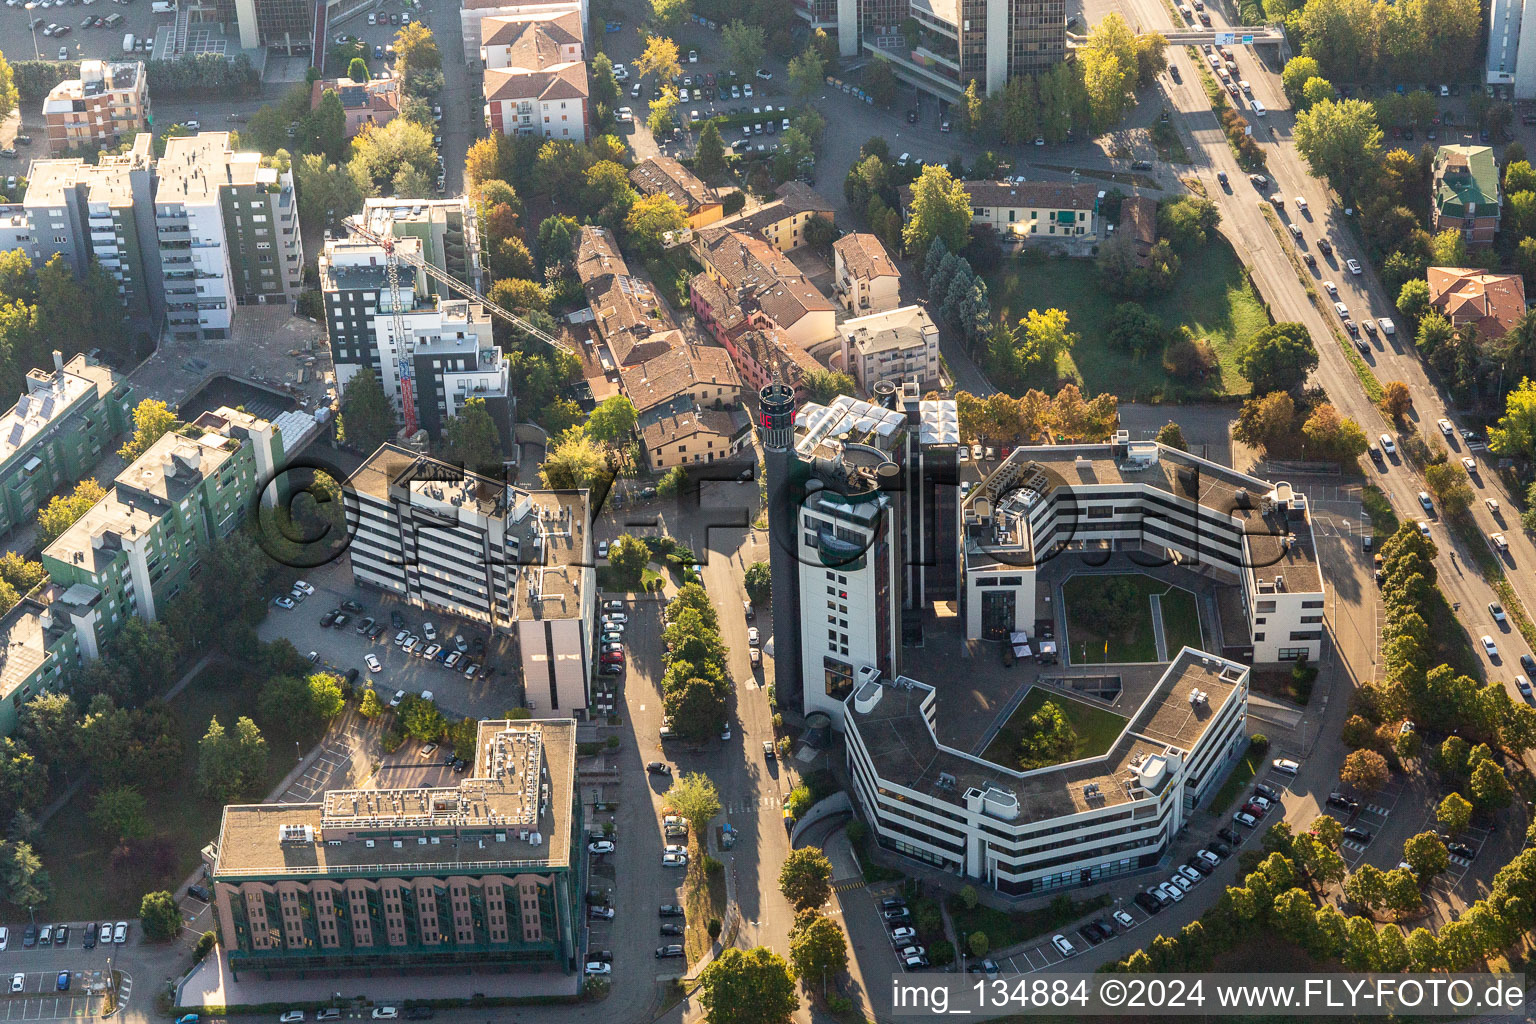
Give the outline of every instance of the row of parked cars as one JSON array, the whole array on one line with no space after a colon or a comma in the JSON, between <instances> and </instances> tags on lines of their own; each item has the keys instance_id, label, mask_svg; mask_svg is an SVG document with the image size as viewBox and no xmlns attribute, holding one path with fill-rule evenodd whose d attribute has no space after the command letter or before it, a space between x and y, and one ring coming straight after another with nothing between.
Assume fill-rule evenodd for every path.
<instances>
[{"instance_id":1,"label":"row of parked cars","mask_svg":"<svg viewBox=\"0 0 1536 1024\"><path fill-rule=\"evenodd\" d=\"M911 923L911 912L905 900L897 897L883 899L881 906L882 917L889 931L889 935L901 964L908 970L919 970L930 967L930 961L925 947L916 944L917 934Z\"/></svg>"},{"instance_id":2,"label":"row of parked cars","mask_svg":"<svg viewBox=\"0 0 1536 1024\"><path fill-rule=\"evenodd\" d=\"M70 924L43 925L29 924L22 934L22 948L64 948L68 946L72 928ZM84 949L93 949L99 941L102 945L126 943L129 925L126 921L115 922L89 923L82 927ZM8 948L9 932L6 927L0 926L0 953Z\"/></svg>"}]
</instances>

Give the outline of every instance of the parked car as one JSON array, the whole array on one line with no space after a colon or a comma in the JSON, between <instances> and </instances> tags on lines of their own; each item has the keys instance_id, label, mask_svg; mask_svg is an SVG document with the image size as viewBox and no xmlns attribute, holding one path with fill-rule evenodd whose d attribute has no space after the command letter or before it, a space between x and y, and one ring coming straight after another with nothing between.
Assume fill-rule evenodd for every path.
<instances>
[{"instance_id":1,"label":"parked car","mask_svg":"<svg viewBox=\"0 0 1536 1024\"><path fill-rule=\"evenodd\" d=\"M113 942L116 944L122 944L126 942L129 926L126 921L119 921L114 924L113 929Z\"/></svg>"},{"instance_id":2,"label":"parked car","mask_svg":"<svg viewBox=\"0 0 1536 1024\"><path fill-rule=\"evenodd\" d=\"M1344 829L1342 835L1346 838L1362 843L1368 843L1372 837L1372 833L1368 830L1360 827L1352 826Z\"/></svg>"},{"instance_id":3,"label":"parked car","mask_svg":"<svg viewBox=\"0 0 1536 1024\"><path fill-rule=\"evenodd\" d=\"M909 926L899 926L891 929L890 936L894 943L906 943L916 938L916 934L915 929Z\"/></svg>"},{"instance_id":4,"label":"parked car","mask_svg":"<svg viewBox=\"0 0 1536 1024\"><path fill-rule=\"evenodd\" d=\"M646 769L649 774L666 775L671 775L671 771L670 766L663 762L657 761L647 762Z\"/></svg>"},{"instance_id":5,"label":"parked car","mask_svg":"<svg viewBox=\"0 0 1536 1024\"><path fill-rule=\"evenodd\" d=\"M604 840L594 840L588 844L589 853L600 855L615 853L616 847L612 841Z\"/></svg>"},{"instance_id":6,"label":"parked car","mask_svg":"<svg viewBox=\"0 0 1536 1024\"><path fill-rule=\"evenodd\" d=\"M1447 851L1451 854L1469 860L1475 859L1476 853L1471 847L1463 843L1455 842L1446 844Z\"/></svg>"},{"instance_id":7,"label":"parked car","mask_svg":"<svg viewBox=\"0 0 1536 1024\"><path fill-rule=\"evenodd\" d=\"M662 904L659 908L659 917L683 917L685 912L682 906L673 904Z\"/></svg>"},{"instance_id":8,"label":"parked car","mask_svg":"<svg viewBox=\"0 0 1536 1024\"><path fill-rule=\"evenodd\" d=\"M680 944L672 944L656 948L656 958L679 958L684 955L683 948Z\"/></svg>"},{"instance_id":9,"label":"parked car","mask_svg":"<svg viewBox=\"0 0 1536 1024\"><path fill-rule=\"evenodd\" d=\"M1234 820L1238 823L1247 827L1256 827L1258 823L1256 818L1245 811L1238 811L1234 816Z\"/></svg>"}]
</instances>

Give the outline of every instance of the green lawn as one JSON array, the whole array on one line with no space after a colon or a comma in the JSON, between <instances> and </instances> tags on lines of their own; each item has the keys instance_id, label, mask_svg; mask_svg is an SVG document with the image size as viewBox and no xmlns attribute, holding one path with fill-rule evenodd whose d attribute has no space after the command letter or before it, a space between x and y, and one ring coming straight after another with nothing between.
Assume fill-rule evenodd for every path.
<instances>
[{"instance_id":1,"label":"green lawn","mask_svg":"<svg viewBox=\"0 0 1536 1024\"><path fill-rule=\"evenodd\" d=\"M1070 646L1070 655L1081 663L1150 663L1158 661L1151 612L1150 595L1162 594L1166 646L1170 656L1186 643L1198 647L1201 642L1195 601L1191 594L1145 574L1131 573L1116 575L1083 575L1071 577L1063 586L1067 609L1067 642ZM1119 628L1106 629L1097 597L1106 587L1118 581L1127 581L1136 588L1136 598L1128 614L1114 618Z\"/></svg>"},{"instance_id":2,"label":"green lawn","mask_svg":"<svg viewBox=\"0 0 1536 1024\"><path fill-rule=\"evenodd\" d=\"M1395 533L1399 527L1399 519L1383 492L1376 485L1367 484L1362 487L1362 505L1370 520L1375 545L1379 545Z\"/></svg>"},{"instance_id":3,"label":"green lawn","mask_svg":"<svg viewBox=\"0 0 1536 1024\"><path fill-rule=\"evenodd\" d=\"M213 665L193 681L171 704L180 721L186 755L180 774L174 778L143 780L140 789L146 794L152 837L136 857L114 856L112 845L100 837L90 823L91 787L86 787L45 825L36 847L54 883L56 895L38 914L52 919L73 920L136 916L144 893L173 888L199 867L201 847L216 839L223 805L199 795L195 782L198 743L214 715L230 730L239 716L246 715L261 722L255 710L261 682L225 665ZM269 748L268 768L260 799L294 766L294 738L266 730ZM307 751L318 738L298 737Z\"/></svg>"},{"instance_id":4,"label":"green lawn","mask_svg":"<svg viewBox=\"0 0 1536 1024\"><path fill-rule=\"evenodd\" d=\"M1164 638L1167 651L1171 658L1185 645L1204 650L1196 599L1193 593L1174 587L1160 597Z\"/></svg>"},{"instance_id":5,"label":"green lawn","mask_svg":"<svg viewBox=\"0 0 1536 1024\"><path fill-rule=\"evenodd\" d=\"M1058 929L1094 911L1108 906L1112 898L1106 894L1093 897L1081 902L1073 901L1069 894L1064 905L1055 901L1044 906L1012 914L980 904L969 911L958 899L950 899L950 915L957 932L965 936L978 930L987 935L991 949L999 949L1017 944Z\"/></svg>"},{"instance_id":6,"label":"green lawn","mask_svg":"<svg viewBox=\"0 0 1536 1024\"><path fill-rule=\"evenodd\" d=\"M1040 687L1032 687L1018 707L1009 717L982 753L983 759L1016 768L1019 762L1019 748L1025 722L1048 700L1057 705L1066 716L1078 739L1071 760L1103 754L1124 730L1128 720L1121 716Z\"/></svg>"},{"instance_id":7,"label":"green lawn","mask_svg":"<svg viewBox=\"0 0 1536 1024\"><path fill-rule=\"evenodd\" d=\"M1163 369L1160 352L1149 352L1139 359L1129 352L1112 347L1107 336L1108 319L1118 301L1102 289L1092 260L1048 258L1027 252L1017 260L1007 260L987 280L992 304L1006 323L1013 323L1031 309L1061 308L1068 313L1072 330L1080 336L1066 373L1077 372L1087 393L1112 392L1125 401L1169 401L1249 395L1250 385L1235 370L1235 357L1240 344L1269 324L1262 302L1249 284L1232 247L1218 234L1201 250L1185 254L1173 291L1147 300L1143 305L1171 327L1188 324L1198 337L1208 338L1220 356L1220 371L1204 382L1192 385L1170 379Z\"/></svg>"},{"instance_id":8,"label":"green lawn","mask_svg":"<svg viewBox=\"0 0 1536 1024\"><path fill-rule=\"evenodd\" d=\"M1251 747L1231 771L1226 781L1214 795L1206 808L1210 814L1218 818L1224 816L1238 794L1244 790L1257 775L1267 754L1267 749L1258 752Z\"/></svg>"}]
</instances>

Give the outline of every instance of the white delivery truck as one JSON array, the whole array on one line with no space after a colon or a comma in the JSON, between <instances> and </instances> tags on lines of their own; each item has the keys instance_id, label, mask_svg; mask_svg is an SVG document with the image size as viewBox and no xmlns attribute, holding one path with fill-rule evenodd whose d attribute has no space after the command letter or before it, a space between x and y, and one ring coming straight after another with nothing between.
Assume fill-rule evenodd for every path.
<instances>
[{"instance_id":1,"label":"white delivery truck","mask_svg":"<svg viewBox=\"0 0 1536 1024\"><path fill-rule=\"evenodd\" d=\"M124 54L130 54L134 52L135 42L135 37L133 33L127 33L124 37L122 47Z\"/></svg>"}]
</instances>

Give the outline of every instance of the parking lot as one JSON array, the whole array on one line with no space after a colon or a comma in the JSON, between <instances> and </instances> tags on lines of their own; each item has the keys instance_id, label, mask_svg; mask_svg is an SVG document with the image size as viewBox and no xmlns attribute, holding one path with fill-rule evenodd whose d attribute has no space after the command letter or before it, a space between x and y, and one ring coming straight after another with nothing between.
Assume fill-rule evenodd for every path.
<instances>
[{"instance_id":1,"label":"parking lot","mask_svg":"<svg viewBox=\"0 0 1536 1024\"><path fill-rule=\"evenodd\" d=\"M56 970L33 970L24 972L24 987L20 993L11 992L12 981L19 965L13 957L4 961L4 998L0 1000L0 1021L32 1021L65 1020L93 1016L99 1004L106 977L103 969L73 969L63 966ZM59 977L62 970L69 973L69 988L63 992L58 989Z\"/></svg>"},{"instance_id":2,"label":"parking lot","mask_svg":"<svg viewBox=\"0 0 1536 1024\"><path fill-rule=\"evenodd\" d=\"M401 599L354 585L348 564L344 561L310 572L305 578L317 591L291 610L273 606L258 632L264 641L287 638L301 654L316 653L321 662L342 673L354 668L359 671L358 686L370 684L386 702L399 690L418 695L429 690L446 715L493 718L522 703L507 638L490 638L486 627L411 606ZM424 639L423 623L431 620L438 632L437 643L451 643L454 636L463 635L467 641L477 636L488 641L487 653L475 678L466 679L463 673L406 653L392 642L397 630L390 627L390 611L398 611L411 633ZM353 614L341 628L320 626L320 619L348 599L364 606L361 617ZM377 640L370 640L355 631L362 617L373 617L387 627ZM341 768L340 758L328 758L306 777L313 784ZM364 660L370 653L380 661L381 672L370 672Z\"/></svg>"},{"instance_id":3,"label":"parking lot","mask_svg":"<svg viewBox=\"0 0 1536 1024\"><path fill-rule=\"evenodd\" d=\"M38 9L32 15L42 20L34 39L29 27L29 16L22 3L0 9L0 48L13 59L57 59L59 46L65 46L70 60L88 58L124 60L122 45L125 34L153 38L159 28L173 24L173 15L154 15L149 0L128 4L115 3L108 0L74 0L70 3ZM106 17L112 14L122 14L123 22L114 28L82 28L80 23L88 17ZM60 38L45 37L42 30L50 23L69 27L72 31ZM148 54L135 54L137 59L148 59Z\"/></svg>"},{"instance_id":4,"label":"parking lot","mask_svg":"<svg viewBox=\"0 0 1536 1024\"><path fill-rule=\"evenodd\" d=\"M1366 858L1366 854L1377 841L1406 786L1400 779L1394 779L1379 792L1368 797L1358 797L1361 809L1355 814L1339 808L1325 806L1325 810L1345 826L1363 829L1371 834L1371 839L1365 842L1347 838L1341 840L1339 852L1351 872ZM1372 859L1376 866L1386 869L1394 868L1400 859L1400 850L1383 853Z\"/></svg>"}]
</instances>

